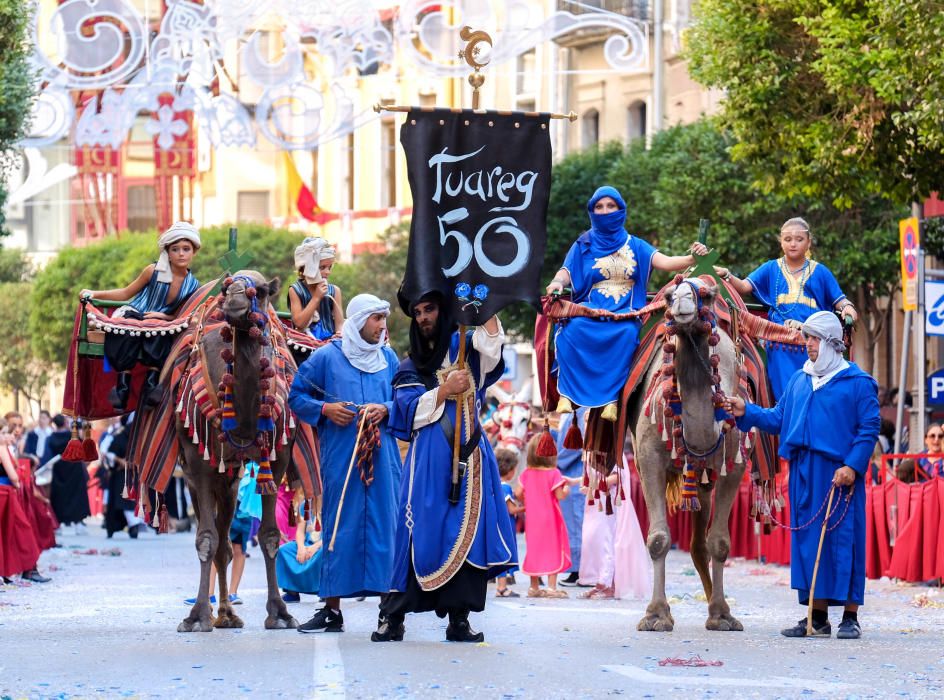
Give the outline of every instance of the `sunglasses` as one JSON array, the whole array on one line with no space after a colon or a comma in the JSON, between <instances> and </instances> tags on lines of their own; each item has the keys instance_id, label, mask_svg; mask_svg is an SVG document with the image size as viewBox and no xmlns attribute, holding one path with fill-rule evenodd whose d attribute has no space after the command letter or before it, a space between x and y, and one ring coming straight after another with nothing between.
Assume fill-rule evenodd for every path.
<instances>
[{"instance_id":1,"label":"sunglasses","mask_svg":"<svg viewBox=\"0 0 944 700\"><path fill-rule=\"evenodd\" d=\"M941 439L944 434L940 433L929 433L926 438L933 439Z\"/></svg>"}]
</instances>

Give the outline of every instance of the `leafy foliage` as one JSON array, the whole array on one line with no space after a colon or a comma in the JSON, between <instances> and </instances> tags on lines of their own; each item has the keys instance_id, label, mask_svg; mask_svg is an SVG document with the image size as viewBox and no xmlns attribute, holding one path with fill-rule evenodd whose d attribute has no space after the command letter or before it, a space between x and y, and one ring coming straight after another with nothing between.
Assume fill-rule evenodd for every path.
<instances>
[{"instance_id":1,"label":"leafy foliage","mask_svg":"<svg viewBox=\"0 0 944 700\"><path fill-rule=\"evenodd\" d=\"M27 126L26 122L34 92L33 78L28 59L30 48L28 44L28 32L31 4L20 0L0 0L0 236L8 235L3 212L7 194L5 183L13 155L12 147L25 136Z\"/></svg>"},{"instance_id":2,"label":"leafy foliage","mask_svg":"<svg viewBox=\"0 0 944 700\"><path fill-rule=\"evenodd\" d=\"M0 282L0 297L8 301L0 306L0 332L4 340L0 345L0 385L11 391L20 391L32 400L38 399L42 391L49 382L50 368L48 364L35 359L31 350L31 340L28 330L30 311L29 299L32 285L28 282Z\"/></svg>"},{"instance_id":3,"label":"leafy foliage","mask_svg":"<svg viewBox=\"0 0 944 700\"><path fill-rule=\"evenodd\" d=\"M0 248L0 283L29 281L32 278L35 272L32 262L28 258L23 250L19 249L6 249Z\"/></svg>"},{"instance_id":4,"label":"leafy foliage","mask_svg":"<svg viewBox=\"0 0 944 700\"><path fill-rule=\"evenodd\" d=\"M687 35L690 74L703 85L724 90L722 121L738 141L731 150L735 160L747 164L753 183L763 192L830 202L842 209L855 207L872 197L883 196L898 204L922 199L944 184L944 161L940 156L944 143L944 86L940 79L944 66L939 37L944 36L944 16L939 3L928 0L860 0L856 2L829 2L810 0L701 0L693 27Z\"/></svg>"}]
</instances>

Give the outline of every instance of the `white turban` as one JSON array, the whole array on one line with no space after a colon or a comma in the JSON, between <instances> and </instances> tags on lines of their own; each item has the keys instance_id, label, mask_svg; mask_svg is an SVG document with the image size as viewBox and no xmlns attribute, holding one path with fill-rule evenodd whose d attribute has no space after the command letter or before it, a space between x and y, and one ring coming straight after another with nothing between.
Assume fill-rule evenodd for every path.
<instances>
[{"instance_id":1,"label":"white turban","mask_svg":"<svg viewBox=\"0 0 944 700\"><path fill-rule=\"evenodd\" d=\"M158 274L157 282L170 283L173 278L167 250L170 245L180 240L186 240L192 243L195 249L200 249L201 241L199 231L193 224L183 221L177 221L158 238L160 254L155 268Z\"/></svg>"},{"instance_id":2,"label":"white turban","mask_svg":"<svg viewBox=\"0 0 944 700\"><path fill-rule=\"evenodd\" d=\"M842 325L836 315L827 311L821 311L813 314L803 323L802 330L807 335L816 337L821 340L815 362L808 359L803 366L803 371L813 378L814 391L823 385L839 371L848 366L848 362L841 356L844 349Z\"/></svg>"},{"instance_id":3,"label":"white turban","mask_svg":"<svg viewBox=\"0 0 944 700\"><path fill-rule=\"evenodd\" d=\"M294 251L295 270L303 269L303 275L307 284L316 284L322 281L320 270L320 261L336 257L335 248L331 246L327 240L319 237L307 237Z\"/></svg>"},{"instance_id":4,"label":"white turban","mask_svg":"<svg viewBox=\"0 0 944 700\"><path fill-rule=\"evenodd\" d=\"M359 294L350 301L347 308L347 318L342 329L342 351L351 364L358 369L368 373L375 373L387 368L387 361L383 351L386 339L382 339L374 345L363 339L360 333L369 317L377 313L381 313L389 317L390 309L390 304L373 295L367 294Z\"/></svg>"}]
</instances>

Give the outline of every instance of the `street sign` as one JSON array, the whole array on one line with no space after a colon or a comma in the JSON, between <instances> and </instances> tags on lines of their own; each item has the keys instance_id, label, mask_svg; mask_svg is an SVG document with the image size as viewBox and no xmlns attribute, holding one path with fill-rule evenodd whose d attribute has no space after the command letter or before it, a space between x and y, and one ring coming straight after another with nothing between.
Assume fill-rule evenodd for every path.
<instances>
[{"instance_id":1,"label":"street sign","mask_svg":"<svg viewBox=\"0 0 944 700\"><path fill-rule=\"evenodd\" d=\"M504 370L500 380L516 381L518 372L518 355L514 348L508 347L503 348Z\"/></svg>"},{"instance_id":2,"label":"street sign","mask_svg":"<svg viewBox=\"0 0 944 700\"><path fill-rule=\"evenodd\" d=\"M944 336L944 280L925 281L925 327L927 335Z\"/></svg>"},{"instance_id":3,"label":"street sign","mask_svg":"<svg viewBox=\"0 0 944 700\"><path fill-rule=\"evenodd\" d=\"M918 255L920 243L919 232L919 223L916 217L899 220L901 257L903 310L910 311L917 311L917 293Z\"/></svg>"},{"instance_id":4,"label":"street sign","mask_svg":"<svg viewBox=\"0 0 944 700\"><path fill-rule=\"evenodd\" d=\"M928 395L928 400L929 404L944 405L944 367L927 376L926 382Z\"/></svg>"}]
</instances>

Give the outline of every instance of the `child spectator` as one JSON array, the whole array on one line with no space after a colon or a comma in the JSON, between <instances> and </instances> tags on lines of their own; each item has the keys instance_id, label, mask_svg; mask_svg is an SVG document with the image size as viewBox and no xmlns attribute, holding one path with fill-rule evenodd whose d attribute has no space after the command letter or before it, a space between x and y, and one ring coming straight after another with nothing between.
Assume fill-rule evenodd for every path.
<instances>
[{"instance_id":1,"label":"child spectator","mask_svg":"<svg viewBox=\"0 0 944 700\"><path fill-rule=\"evenodd\" d=\"M500 477L502 481L501 485L505 503L512 521L512 530L517 533L517 516L524 511L524 507L520 505L515 495L512 485L516 475L518 460L518 455L515 451L499 448L494 452L498 463ZM496 580L496 597L520 597L520 594L508 588L508 584L514 582L514 573L519 569L515 567L506 571L503 575L498 576Z\"/></svg>"},{"instance_id":2,"label":"child spectator","mask_svg":"<svg viewBox=\"0 0 944 700\"><path fill-rule=\"evenodd\" d=\"M557 590L557 575L571 567L569 540L559 501L567 497L570 490L570 481L561 474L556 465L557 457L541 457L537 455L537 447L540 436L536 435L529 441L527 451L527 466L520 477L527 514L525 521L526 554L521 570L532 579L527 597L568 598L567 591ZM540 579L543 575L548 577L548 589L540 589Z\"/></svg>"},{"instance_id":3,"label":"child spectator","mask_svg":"<svg viewBox=\"0 0 944 700\"><path fill-rule=\"evenodd\" d=\"M23 509L18 491L23 487L9 448L15 441L15 437L4 426L0 432L0 575L5 580L16 574L24 574L24 579L35 580L25 574L36 571L36 565L41 552L34 535L32 525Z\"/></svg>"},{"instance_id":4,"label":"child spectator","mask_svg":"<svg viewBox=\"0 0 944 700\"><path fill-rule=\"evenodd\" d=\"M322 543L317 532L309 533L309 524L298 510L305 499L300 487L296 492L292 504L296 514L295 523L295 539L280 546L276 559L276 572L278 585L285 590L283 597L284 602L300 602L300 593L317 594L319 589L321 566L321 551Z\"/></svg>"}]
</instances>

